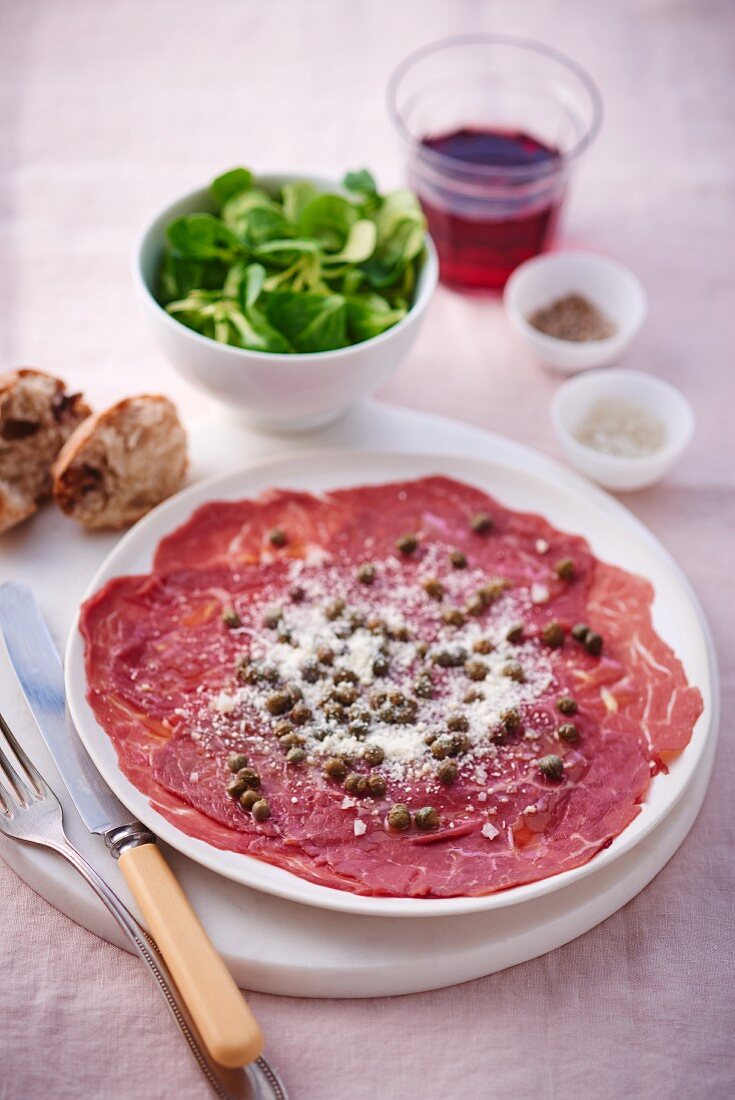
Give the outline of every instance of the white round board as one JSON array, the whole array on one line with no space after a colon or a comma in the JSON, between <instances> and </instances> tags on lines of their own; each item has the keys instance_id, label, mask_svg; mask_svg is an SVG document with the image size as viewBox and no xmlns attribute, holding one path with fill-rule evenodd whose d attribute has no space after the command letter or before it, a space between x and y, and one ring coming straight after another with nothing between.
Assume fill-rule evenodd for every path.
<instances>
[{"instance_id":1,"label":"white round board","mask_svg":"<svg viewBox=\"0 0 735 1100\"><path fill-rule=\"evenodd\" d=\"M245 988L301 996L379 996L436 988L492 972L544 953L586 931L621 907L651 880L681 843L702 804L710 771L717 723L716 669L705 623L692 598L692 606L710 655L708 722L701 735L705 746L698 770L667 817L647 837L607 867L546 897L513 908L463 917L461 938L451 917L423 923L420 937L412 920L376 920L304 907L230 882L171 850L166 854L240 984ZM431 445L437 453L474 454L550 475L557 484L586 490L611 512L625 518L655 547L655 540L618 504L558 464L518 444L448 420L368 403L318 436L286 439L247 432L232 422L201 422L190 430L193 476L211 473L234 461L290 450L295 444L376 449L388 438L410 450ZM114 536L88 539L50 513L35 521L44 529L31 543L19 538L6 559L8 574L34 585L58 641L62 638L92 573L114 541ZM4 858L33 887L79 923L124 947L113 924L70 869L50 853L4 842L0 846ZM132 905L124 883L101 840L84 832L7 667L0 662L0 684L16 729L61 796L69 833L94 865ZM44 575L35 547L44 535L55 540L59 559L67 563L64 577Z\"/></svg>"}]
</instances>

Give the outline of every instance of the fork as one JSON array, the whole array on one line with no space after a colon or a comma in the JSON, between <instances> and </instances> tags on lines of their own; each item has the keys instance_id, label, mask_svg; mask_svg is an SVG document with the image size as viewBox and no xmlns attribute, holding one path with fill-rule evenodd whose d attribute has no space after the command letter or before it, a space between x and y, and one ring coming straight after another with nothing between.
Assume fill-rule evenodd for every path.
<instances>
[{"instance_id":1,"label":"fork","mask_svg":"<svg viewBox=\"0 0 735 1100\"><path fill-rule=\"evenodd\" d=\"M140 925L121 900L69 840L64 832L62 809L57 797L16 739L6 721L0 712L0 832L13 839L53 850L67 860L89 884L129 939L138 955L147 967L183 1035L201 1071L216 1094L223 1100L288 1100L278 1077L263 1057L256 1060L254 1074L247 1069L227 1069L214 1062L208 1055L155 942ZM4 746L10 747L14 760Z\"/></svg>"}]
</instances>

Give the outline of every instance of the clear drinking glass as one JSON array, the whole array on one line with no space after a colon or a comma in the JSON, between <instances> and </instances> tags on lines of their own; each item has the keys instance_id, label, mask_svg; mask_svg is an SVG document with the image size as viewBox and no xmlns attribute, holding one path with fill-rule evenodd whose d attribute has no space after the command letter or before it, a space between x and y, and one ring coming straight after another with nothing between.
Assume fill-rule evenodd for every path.
<instances>
[{"instance_id":1,"label":"clear drinking glass","mask_svg":"<svg viewBox=\"0 0 735 1100\"><path fill-rule=\"evenodd\" d=\"M550 246L573 165L598 133L602 114L601 98L594 83L574 61L541 44L507 36L478 34L452 37L429 45L409 55L392 75L388 90L389 109L407 150L409 184L419 195L439 254L441 281L458 289L501 289L514 267Z\"/></svg>"}]
</instances>

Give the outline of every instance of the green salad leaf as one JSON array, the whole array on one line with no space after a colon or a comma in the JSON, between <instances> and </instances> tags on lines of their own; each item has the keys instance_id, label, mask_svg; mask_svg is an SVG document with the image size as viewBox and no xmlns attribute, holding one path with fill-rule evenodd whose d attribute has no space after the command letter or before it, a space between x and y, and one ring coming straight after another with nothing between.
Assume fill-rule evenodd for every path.
<instances>
[{"instance_id":1,"label":"green salad leaf","mask_svg":"<svg viewBox=\"0 0 735 1100\"><path fill-rule=\"evenodd\" d=\"M307 179L287 183L277 192L258 187L250 170L239 167L220 174L209 187L216 214L203 211L175 219L166 228L166 244L157 277L156 298L173 318L205 337L237 347L274 353L312 353L337 349L376 337L403 319L411 306L425 250L426 222L417 199L408 189L380 195L374 178L366 169L347 173L340 193L323 191Z\"/></svg>"}]
</instances>

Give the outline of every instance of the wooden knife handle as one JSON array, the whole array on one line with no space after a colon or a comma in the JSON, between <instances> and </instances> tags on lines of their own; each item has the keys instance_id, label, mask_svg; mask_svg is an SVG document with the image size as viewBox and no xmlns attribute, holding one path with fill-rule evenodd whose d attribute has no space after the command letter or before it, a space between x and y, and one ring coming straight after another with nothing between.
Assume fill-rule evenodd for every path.
<instances>
[{"instance_id":1,"label":"wooden knife handle","mask_svg":"<svg viewBox=\"0 0 735 1100\"><path fill-rule=\"evenodd\" d=\"M253 1061L262 1053L264 1042L260 1027L156 844L144 844L123 850L119 859L119 865L152 935L155 939L210 1054L221 1065L232 1068L243 1066Z\"/></svg>"}]
</instances>

